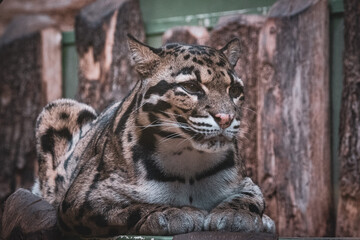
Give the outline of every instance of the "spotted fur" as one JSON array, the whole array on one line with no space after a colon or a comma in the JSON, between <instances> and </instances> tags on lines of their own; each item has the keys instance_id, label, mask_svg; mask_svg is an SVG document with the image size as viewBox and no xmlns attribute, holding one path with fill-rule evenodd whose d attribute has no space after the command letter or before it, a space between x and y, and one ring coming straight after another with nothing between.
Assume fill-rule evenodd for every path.
<instances>
[{"instance_id":1,"label":"spotted fur","mask_svg":"<svg viewBox=\"0 0 360 240\"><path fill-rule=\"evenodd\" d=\"M169 235L203 230L220 231L261 231L274 232L274 222L263 213L265 206L261 191L245 174L236 138L241 127L241 106L244 100L242 80L236 76L233 68L239 58L239 42L235 39L219 50L204 46L169 44L157 49L149 47L129 36L129 45L135 65L142 78L124 100L113 105L98 116L92 108L72 100L58 100L47 105L38 118L36 132L40 168L38 185L35 190L58 209L58 226L66 233L86 237L98 236L105 237L127 234Z\"/></svg>"}]
</instances>

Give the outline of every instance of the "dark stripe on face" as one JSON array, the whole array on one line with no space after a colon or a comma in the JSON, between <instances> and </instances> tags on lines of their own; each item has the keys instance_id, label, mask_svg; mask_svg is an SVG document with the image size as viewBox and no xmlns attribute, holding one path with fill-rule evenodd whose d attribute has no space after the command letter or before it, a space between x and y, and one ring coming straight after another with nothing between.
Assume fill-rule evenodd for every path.
<instances>
[{"instance_id":1,"label":"dark stripe on face","mask_svg":"<svg viewBox=\"0 0 360 240\"><path fill-rule=\"evenodd\" d=\"M148 112L155 112L163 114L165 114L166 117L169 117L166 113L162 112L169 109L173 106L167 102L160 100L155 104L149 103L144 104L142 108L143 111Z\"/></svg>"},{"instance_id":2,"label":"dark stripe on face","mask_svg":"<svg viewBox=\"0 0 360 240\"><path fill-rule=\"evenodd\" d=\"M172 74L173 77L177 76L181 74L186 75L191 75L194 69L194 66L190 66L192 67L185 67L183 68L175 74Z\"/></svg>"},{"instance_id":3,"label":"dark stripe on face","mask_svg":"<svg viewBox=\"0 0 360 240\"><path fill-rule=\"evenodd\" d=\"M145 94L145 99L149 99L152 94L156 94L160 96L164 95L168 90L174 87L174 84L170 84L166 81L164 80L162 80L154 86L150 87L146 93Z\"/></svg>"},{"instance_id":4,"label":"dark stripe on face","mask_svg":"<svg viewBox=\"0 0 360 240\"><path fill-rule=\"evenodd\" d=\"M197 81L201 83L201 79L200 72L199 70L196 70L194 71Z\"/></svg>"},{"instance_id":5,"label":"dark stripe on face","mask_svg":"<svg viewBox=\"0 0 360 240\"><path fill-rule=\"evenodd\" d=\"M234 152L231 150L229 150L226 155L224 160L218 164L211 168L203 172L196 175L195 178L198 181L207 177L209 177L218 173L224 170L231 168L235 166L234 156Z\"/></svg>"},{"instance_id":6,"label":"dark stripe on face","mask_svg":"<svg viewBox=\"0 0 360 240\"><path fill-rule=\"evenodd\" d=\"M135 95L130 104L121 118L116 128L115 133L118 134L124 130L125 126L126 123L130 115L130 114L134 109L137 97L137 95Z\"/></svg>"}]
</instances>

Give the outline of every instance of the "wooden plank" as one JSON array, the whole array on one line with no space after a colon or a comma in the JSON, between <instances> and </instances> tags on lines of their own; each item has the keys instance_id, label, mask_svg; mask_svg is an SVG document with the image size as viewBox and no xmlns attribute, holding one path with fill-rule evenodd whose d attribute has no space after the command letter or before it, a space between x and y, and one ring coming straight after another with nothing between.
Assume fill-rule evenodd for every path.
<instances>
[{"instance_id":1,"label":"wooden plank","mask_svg":"<svg viewBox=\"0 0 360 240\"><path fill-rule=\"evenodd\" d=\"M360 33L359 29L360 15L360 1L346 0L344 2L345 11L344 16L344 39L345 47L343 57L343 65L344 75L341 107L340 120L340 140L339 157L341 162L340 183L340 195L337 213L337 223L336 236L360 237Z\"/></svg>"},{"instance_id":2,"label":"wooden plank","mask_svg":"<svg viewBox=\"0 0 360 240\"><path fill-rule=\"evenodd\" d=\"M0 41L0 94L1 98L0 105L0 165L2 166L0 170L0 205L14 191L20 187L28 188L32 186L36 172L37 165L36 158L34 128L36 119L42 108L48 101L61 97L61 57L60 53L61 45L61 33L54 27L54 23L49 17L43 16L23 16L15 19L8 27ZM0 219L1 215L2 208L0 208Z\"/></svg>"},{"instance_id":3,"label":"wooden plank","mask_svg":"<svg viewBox=\"0 0 360 240\"><path fill-rule=\"evenodd\" d=\"M180 26L172 28L171 28L164 32L163 36L162 37L162 44L173 43L175 42L185 44L189 44L204 45L208 42L209 38L209 33L205 27L195 26Z\"/></svg>"},{"instance_id":4,"label":"wooden plank","mask_svg":"<svg viewBox=\"0 0 360 240\"><path fill-rule=\"evenodd\" d=\"M273 6L260 36L260 44L259 51L260 63L259 67L260 81L258 85L258 160L258 175L259 183L264 192L269 216L276 221L279 236L332 236L334 230L332 211L330 146L329 105L329 53L328 6L326 0L280 0Z\"/></svg>"}]
</instances>

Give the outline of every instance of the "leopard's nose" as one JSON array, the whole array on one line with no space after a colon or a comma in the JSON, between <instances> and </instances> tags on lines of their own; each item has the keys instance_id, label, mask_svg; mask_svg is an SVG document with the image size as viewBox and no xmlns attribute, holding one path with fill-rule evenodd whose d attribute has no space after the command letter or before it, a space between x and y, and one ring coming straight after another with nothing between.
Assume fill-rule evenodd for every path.
<instances>
[{"instance_id":1,"label":"leopard's nose","mask_svg":"<svg viewBox=\"0 0 360 240\"><path fill-rule=\"evenodd\" d=\"M234 118L234 116L233 114L229 114L219 113L214 115L213 116L214 120L215 120L220 127L220 128L224 129L228 128L231 124Z\"/></svg>"}]
</instances>

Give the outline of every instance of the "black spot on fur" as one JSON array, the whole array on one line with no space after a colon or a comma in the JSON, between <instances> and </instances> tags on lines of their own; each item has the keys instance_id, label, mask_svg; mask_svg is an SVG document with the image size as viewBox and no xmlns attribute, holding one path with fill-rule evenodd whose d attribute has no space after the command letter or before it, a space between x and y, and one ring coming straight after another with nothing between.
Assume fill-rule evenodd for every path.
<instances>
[{"instance_id":1,"label":"black spot on fur","mask_svg":"<svg viewBox=\"0 0 360 240\"><path fill-rule=\"evenodd\" d=\"M83 218L85 213L90 212L93 210L93 207L92 207L90 202L87 200L86 200L81 206L79 209L77 216L76 214L76 219L80 219ZM89 199L88 198L88 194L89 196L88 192L92 192L89 190L86 194L86 199Z\"/></svg>"},{"instance_id":2,"label":"black spot on fur","mask_svg":"<svg viewBox=\"0 0 360 240\"><path fill-rule=\"evenodd\" d=\"M187 96L187 94L183 92L174 92L174 95L177 96Z\"/></svg>"},{"instance_id":3,"label":"black spot on fur","mask_svg":"<svg viewBox=\"0 0 360 240\"><path fill-rule=\"evenodd\" d=\"M85 123L89 122L96 118L96 116L91 112L87 110L83 110L79 112L77 120L77 124L80 126L81 126Z\"/></svg>"},{"instance_id":4,"label":"black spot on fur","mask_svg":"<svg viewBox=\"0 0 360 240\"><path fill-rule=\"evenodd\" d=\"M49 128L44 135L42 135L40 139L41 145L42 148L45 153L51 153L52 157L53 164L53 168L54 170L57 166L55 160L55 154L54 150L55 144L55 137L64 138L68 141L69 141L72 139L72 135L69 130L68 128L63 128L59 130L55 130L54 128Z\"/></svg>"},{"instance_id":5,"label":"black spot on fur","mask_svg":"<svg viewBox=\"0 0 360 240\"><path fill-rule=\"evenodd\" d=\"M69 118L69 114L65 112L61 112L59 117L61 118L59 119L65 120Z\"/></svg>"},{"instance_id":6,"label":"black spot on fur","mask_svg":"<svg viewBox=\"0 0 360 240\"><path fill-rule=\"evenodd\" d=\"M223 59L220 59L219 62L215 63L219 66L222 67L224 67L226 63Z\"/></svg>"},{"instance_id":7,"label":"black spot on fur","mask_svg":"<svg viewBox=\"0 0 360 240\"><path fill-rule=\"evenodd\" d=\"M143 105L142 110L148 112L156 112L163 113L163 111L164 111L171 108L173 106L167 102L160 100L155 104L147 103ZM167 117L169 117L168 115Z\"/></svg>"},{"instance_id":8,"label":"black spot on fur","mask_svg":"<svg viewBox=\"0 0 360 240\"><path fill-rule=\"evenodd\" d=\"M65 200L63 200L62 203L61 208L62 206L62 213L66 213L66 212L70 207L72 205Z\"/></svg>"},{"instance_id":9,"label":"black spot on fur","mask_svg":"<svg viewBox=\"0 0 360 240\"><path fill-rule=\"evenodd\" d=\"M199 70L195 70L194 72L198 82L201 82L201 78L200 71Z\"/></svg>"},{"instance_id":10,"label":"black spot on fur","mask_svg":"<svg viewBox=\"0 0 360 240\"><path fill-rule=\"evenodd\" d=\"M154 94L161 96L165 94L169 89L173 88L174 85L173 84L169 84L167 81L163 80L162 80L154 86L150 87L146 93L145 94L145 99L151 98L149 97Z\"/></svg>"},{"instance_id":11,"label":"black spot on fur","mask_svg":"<svg viewBox=\"0 0 360 240\"><path fill-rule=\"evenodd\" d=\"M73 152L72 152L65 161L64 164L64 169L67 170L69 162L73 155Z\"/></svg>"},{"instance_id":12,"label":"black spot on fur","mask_svg":"<svg viewBox=\"0 0 360 240\"><path fill-rule=\"evenodd\" d=\"M202 59L206 62L207 65L211 66L213 63L213 61L209 58L206 57Z\"/></svg>"},{"instance_id":13,"label":"black spot on fur","mask_svg":"<svg viewBox=\"0 0 360 240\"><path fill-rule=\"evenodd\" d=\"M59 226L61 230L66 231L64 232L69 232L71 231L70 227L68 227L64 221L63 221L61 217L58 217L57 220Z\"/></svg>"},{"instance_id":14,"label":"black spot on fur","mask_svg":"<svg viewBox=\"0 0 360 240\"><path fill-rule=\"evenodd\" d=\"M193 70L194 70L194 66L190 66L192 67L185 67L183 68L174 75L177 76L181 74L185 75L189 75L192 74Z\"/></svg>"},{"instance_id":15,"label":"black spot on fur","mask_svg":"<svg viewBox=\"0 0 360 240\"><path fill-rule=\"evenodd\" d=\"M208 69L207 71L210 76L212 74L211 70Z\"/></svg>"},{"instance_id":16,"label":"black spot on fur","mask_svg":"<svg viewBox=\"0 0 360 240\"><path fill-rule=\"evenodd\" d=\"M91 229L85 226L79 225L75 226L74 225L74 229L78 234L86 236L86 235L90 235L92 233Z\"/></svg>"},{"instance_id":17,"label":"black spot on fur","mask_svg":"<svg viewBox=\"0 0 360 240\"><path fill-rule=\"evenodd\" d=\"M218 164L211 168L201 173L196 175L196 180L200 180L202 179L213 175L224 170L234 167L235 163L234 158L234 152L231 150L229 150L224 160Z\"/></svg>"},{"instance_id":18,"label":"black spot on fur","mask_svg":"<svg viewBox=\"0 0 360 240\"><path fill-rule=\"evenodd\" d=\"M128 229L130 229L136 225L137 223L141 218L141 210L138 208L134 210L130 212L130 213L127 219L127 225Z\"/></svg>"},{"instance_id":19,"label":"black spot on fur","mask_svg":"<svg viewBox=\"0 0 360 240\"><path fill-rule=\"evenodd\" d=\"M125 126L126 123L129 117L131 112L133 112L134 107L135 107L137 95L135 95L129 106L126 110L124 114L122 116L116 128L115 133L118 134L124 130Z\"/></svg>"},{"instance_id":20,"label":"black spot on fur","mask_svg":"<svg viewBox=\"0 0 360 240\"><path fill-rule=\"evenodd\" d=\"M127 138L128 142L131 142L133 137L131 133L129 132L127 136L128 140Z\"/></svg>"},{"instance_id":21,"label":"black spot on fur","mask_svg":"<svg viewBox=\"0 0 360 240\"><path fill-rule=\"evenodd\" d=\"M97 226L101 227L105 227L109 224L108 223L106 219L103 215L98 214L98 215L91 216L89 219L89 220L94 222Z\"/></svg>"},{"instance_id":22,"label":"black spot on fur","mask_svg":"<svg viewBox=\"0 0 360 240\"><path fill-rule=\"evenodd\" d=\"M55 179L56 183L59 184L64 182L64 177L61 175L57 174L57 175Z\"/></svg>"},{"instance_id":23,"label":"black spot on fur","mask_svg":"<svg viewBox=\"0 0 360 240\"><path fill-rule=\"evenodd\" d=\"M241 192L241 194L246 195L250 197L254 197L254 194L249 192Z\"/></svg>"},{"instance_id":24,"label":"black spot on fur","mask_svg":"<svg viewBox=\"0 0 360 240\"><path fill-rule=\"evenodd\" d=\"M48 152L50 152L54 157L54 130L55 129L51 128L47 130L45 134L41 136L41 145L42 149L45 153Z\"/></svg>"},{"instance_id":25,"label":"black spot on fur","mask_svg":"<svg viewBox=\"0 0 360 240\"><path fill-rule=\"evenodd\" d=\"M255 214L261 215L261 213L259 209L256 205L251 203L250 205L249 203L249 208L250 212L257 213Z\"/></svg>"},{"instance_id":26,"label":"black spot on fur","mask_svg":"<svg viewBox=\"0 0 360 240\"><path fill-rule=\"evenodd\" d=\"M190 55L188 54L184 56L184 60L186 60L190 58Z\"/></svg>"},{"instance_id":27,"label":"black spot on fur","mask_svg":"<svg viewBox=\"0 0 360 240\"><path fill-rule=\"evenodd\" d=\"M178 44L174 43L170 43L172 44L167 44L166 47L166 49L170 49L174 48L178 46Z\"/></svg>"},{"instance_id":28,"label":"black spot on fur","mask_svg":"<svg viewBox=\"0 0 360 240\"><path fill-rule=\"evenodd\" d=\"M192 178L190 178L189 183L191 185L195 184L194 183L194 179Z\"/></svg>"}]
</instances>

